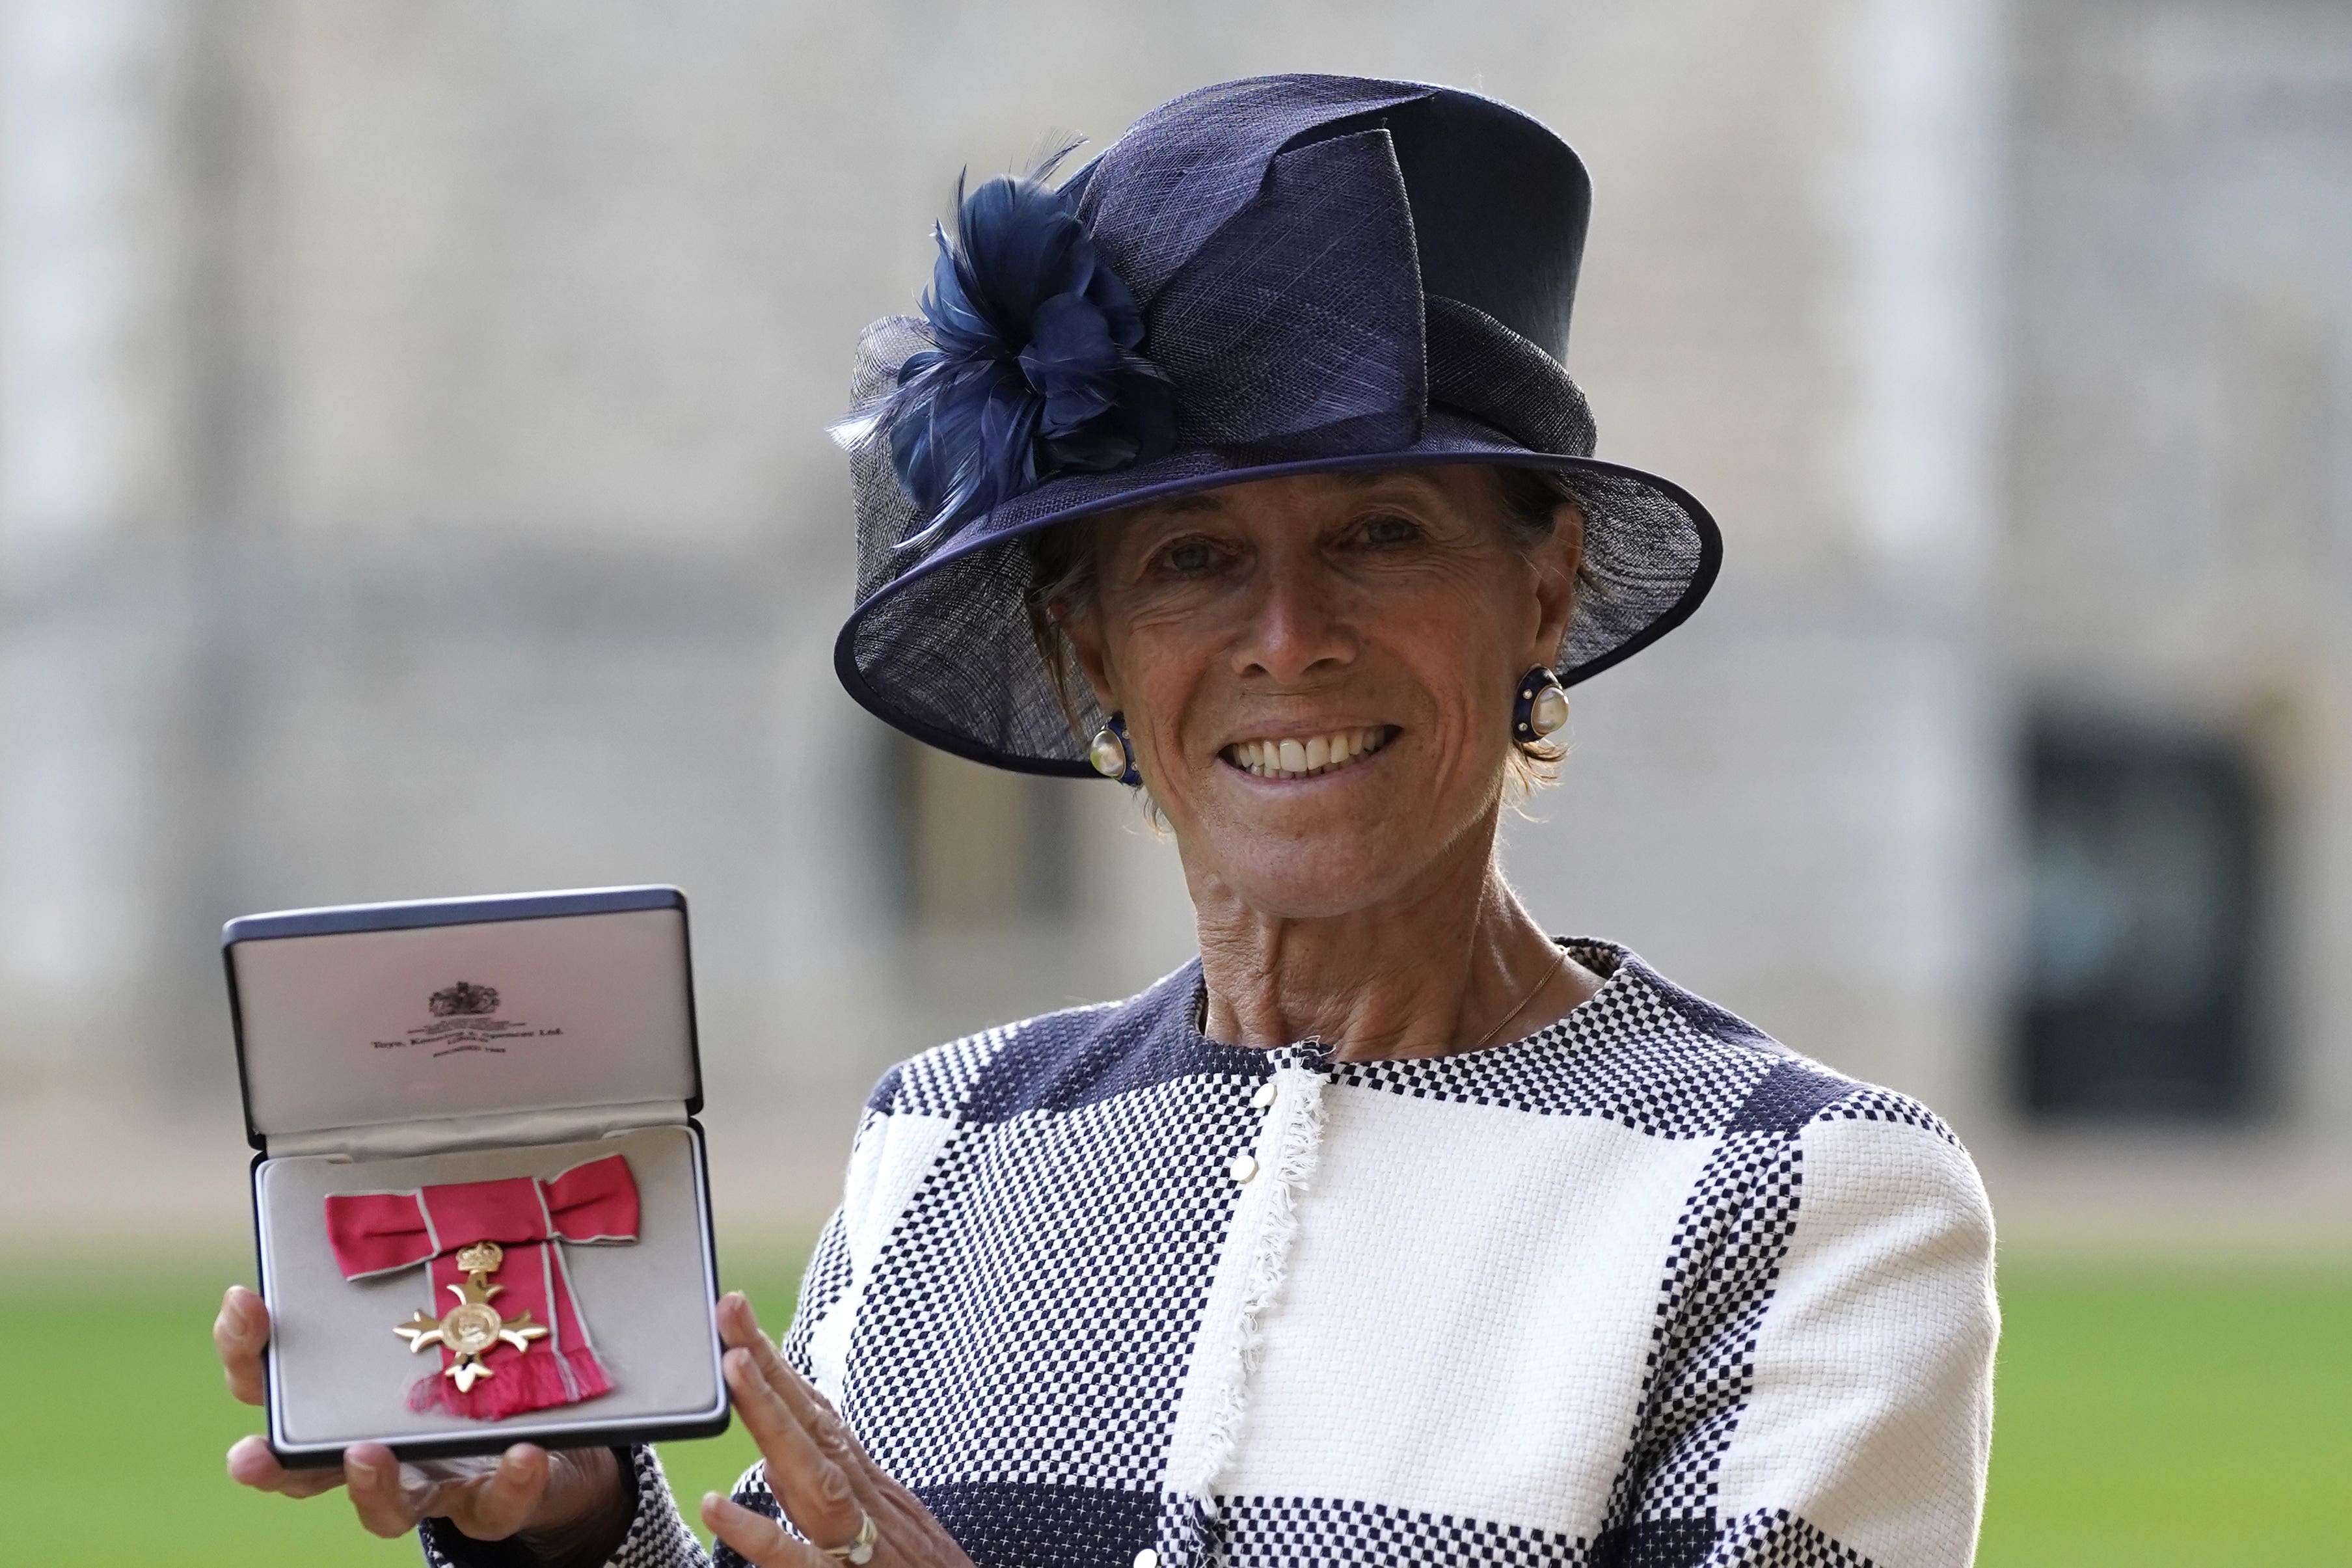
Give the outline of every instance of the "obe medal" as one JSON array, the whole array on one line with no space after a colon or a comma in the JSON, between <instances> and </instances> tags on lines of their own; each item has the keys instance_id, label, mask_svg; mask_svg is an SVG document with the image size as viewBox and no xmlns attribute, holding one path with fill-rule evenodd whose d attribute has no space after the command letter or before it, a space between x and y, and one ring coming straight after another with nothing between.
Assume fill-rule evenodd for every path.
<instances>
[{"instance_id":1,"label":"obe medal","mask_svg":"<svg viewBox=\"0 0 2352 1568\"><path fill-rule=\"evenodd\" d=\"M454 1360L444 1371L461 1393L469 1391L475 1382L495 1374L481 1359L500 1342L527 1352L530 1341L544 1337L549 1330L533 1322L529 1310L507 1321L491 1303L491 1298L506 1288L487 1280L503 1263L503 1251L496 1243L484 1241L457 1251L456 1264L469 1275L466 1283L448 1285L459 1302L437 1321L422 1310L393 1331L407 1340L414 1353L438 1343L453 1352Z\"/></svg>"}]
</instances>

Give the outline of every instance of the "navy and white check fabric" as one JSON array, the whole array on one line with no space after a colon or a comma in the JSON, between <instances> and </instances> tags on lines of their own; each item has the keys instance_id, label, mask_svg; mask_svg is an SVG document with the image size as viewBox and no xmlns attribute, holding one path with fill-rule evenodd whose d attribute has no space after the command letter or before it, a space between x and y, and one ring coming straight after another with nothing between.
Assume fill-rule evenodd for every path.
<instances>
[{"instance_id":1,"label":"navy and white check fabric","mask_svg":"<svg viewBox=\"0 0 2352 1568\"><path fill-rule=\"evenodd\" d=\"M1127 1003L1049 1016L944 1046L887 1074L861 1122L842 1205L821 1237L784 1349L855 1426L871 1457L915 1492L980 1564L1278 1564L1500 1563L1595 1568L1958 1568L1971 1560L1989 1440L1993 1305L1990 1216L1973 1166L1944 1124L1910 1100L1843 1079L1668 982L1613 944L1574 941L1570 951L1605 980L1600 993L1557 1025L1507 1046L1441 1059L1338 1063L1318 1045L1247 1051L1201 1036L1197 963ZM636 1568L702 1563L648 1453L638 1456L639 1518L618 1561ZM772 1516L778 1508L755 1467L736 1496ZM434 1563L467 1560L428 1531Z\"/></svg>"}]
</instances>

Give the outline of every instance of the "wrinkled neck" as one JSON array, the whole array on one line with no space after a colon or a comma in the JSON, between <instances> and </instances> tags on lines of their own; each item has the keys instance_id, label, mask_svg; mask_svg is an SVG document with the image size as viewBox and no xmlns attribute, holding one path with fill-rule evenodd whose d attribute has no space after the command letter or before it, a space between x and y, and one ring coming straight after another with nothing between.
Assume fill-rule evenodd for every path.
<instances>
[{"instance_id":1,"label":"wrinkled neck","mask_svg":"<svg viewBox=\"0 0 2352 1568\"><path fill-rule=\"evenodd\" d=\"M1558 949L1508 887L1495 855L1495 825L1492 818L1404 886L1360 910L1303 918L1251 908L1221 883L1192 879L1211 1038L1262 1049L1318 1037L1338 1060L1444 1056L1469 1048L1503 1024L1503 1037L1517 1037L1552 1021L1591 994L1591 977L1572 963L1560 965Z\"/></svg>"}]
</instances>

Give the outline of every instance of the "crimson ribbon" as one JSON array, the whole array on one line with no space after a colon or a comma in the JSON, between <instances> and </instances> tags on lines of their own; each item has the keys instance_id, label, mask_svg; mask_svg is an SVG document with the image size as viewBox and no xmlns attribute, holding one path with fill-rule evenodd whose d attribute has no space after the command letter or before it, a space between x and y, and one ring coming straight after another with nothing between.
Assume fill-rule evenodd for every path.
<instances>
[{"instance_id":1,"label":"crimson ribbon","mask_svg":"<svg viewBox=\"0 0 2352 1568\"><path fill-rule=\"evenodd\" d=\"M470 1419L493 1420L520 1412L573 1403L610 1391L612 1384L595 1353L572 1289L560 1243L624 1243L636 1240L640 1200L626 1159L615 1153L574 1167L546 1182L528 1177L429 1186L399 1192L330 1195L325 1201L326 1225L336 1261L347 1279L359 1279L429 1263L435 1313L446 1312L458 1299L449 1289L467 1279L454 1256L461 1248L488 1239L503 1248L502 1265L488 1282L502 1287L493 1304L509 1321L526 1311L550 1333L520 1352L501 1341L479 1359L491 1374L463 1392L437 1372L417 1381L409 1393L411 1409L439 1408ZM454 1364L455 1352L443 1347L444 1367Z\"/></svg>"}]
</instances>

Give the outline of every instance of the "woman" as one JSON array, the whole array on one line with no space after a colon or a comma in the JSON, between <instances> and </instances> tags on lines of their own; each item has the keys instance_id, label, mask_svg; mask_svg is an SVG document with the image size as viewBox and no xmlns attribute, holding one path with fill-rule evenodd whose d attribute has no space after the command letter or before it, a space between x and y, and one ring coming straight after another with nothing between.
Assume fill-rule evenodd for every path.
<instances>
[{"instance_id":1,"label":"woman","mask_svg":"<svg viewBox=\"0 0 2352 1568\"><path fill-rule=\"evenodd\" d=\"M1167 1563L1965 1564L1972 1554L1990 1423L1991 1221L1970 1161L1930 1112L1795 1055L1607 942L1548 937L1516 900L1495 858L1501 805L1550 763L1569 684L1626 657L1688 616L1714 575L1715 526L1675 485L1591 458L1592 422L1561 365L1589 193L1575 154L1533 121L1475 96L1407 84L1296 76L1219 85L1161 107L1066 184L994 180L965 201L923 310L868 331L848 445L858 482L862 581L836 662L853 695L890 723L959 754L1028 772L1100 772L1142 788L1172 831L1197 912L1201 957L1135 998L987 1031L903 1063L877 1088L781 1351L737 1296L720 1304L730 1385L765 1461L702 1510L728 1563ZM230 1454L239 1480L289 1491L347 1482L363 1521L389 1534L418 1523L433 1562L698 1562L650 1451L554 1455L520 1445L492 1467L404 1474L381 1447L354 1447L341 1478L289 1475L251 1438ZM217 1331L233 1387L255 1398L267 1316L233 1291Z\"/></svg>"}]
</instances>

